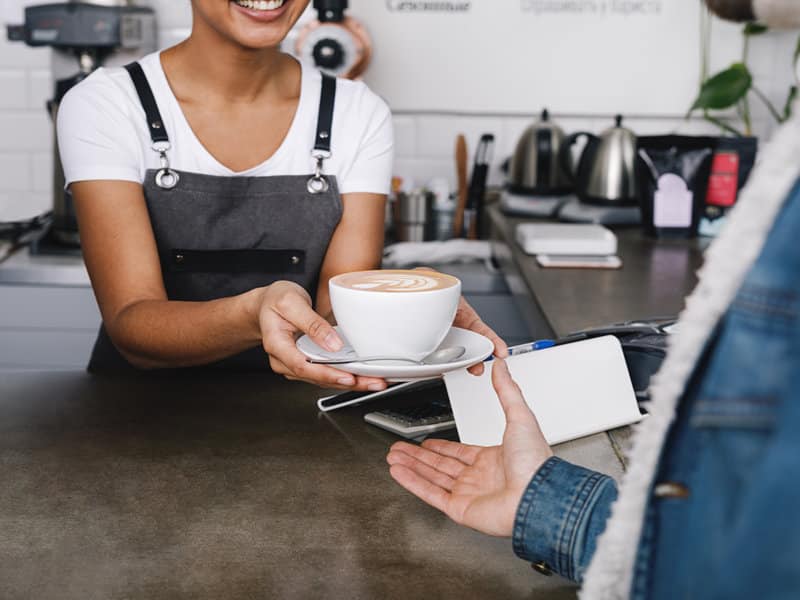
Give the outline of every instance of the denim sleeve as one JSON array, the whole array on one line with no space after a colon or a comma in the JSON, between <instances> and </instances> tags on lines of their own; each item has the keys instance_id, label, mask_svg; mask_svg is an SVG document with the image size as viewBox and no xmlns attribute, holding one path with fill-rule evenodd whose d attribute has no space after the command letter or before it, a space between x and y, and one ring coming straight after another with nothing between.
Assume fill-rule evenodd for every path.
<instances>
[{"instance_id":1,"label":"denim sleeve","mask_svg":"<svg viewBox=\"0 0 800 600\"><path fill-rule=\"evenodd\" d=\"M513 551L521 558L533 563L545 563L549 569L571 580L581 582L596 548L597 539L605 528L612 504L618 495L615 481L609 477L553 457L546 461L534 476L523 495L517 511L513 533Z\"/></svg>"}]
</instances>

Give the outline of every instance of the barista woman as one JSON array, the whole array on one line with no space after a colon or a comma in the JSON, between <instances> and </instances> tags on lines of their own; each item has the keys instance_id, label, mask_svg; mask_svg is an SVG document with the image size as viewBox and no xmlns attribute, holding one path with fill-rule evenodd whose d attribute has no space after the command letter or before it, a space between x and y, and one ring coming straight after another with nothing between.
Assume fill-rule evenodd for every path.
<instances>
[{"instance_id":1,"label":"barista woman","mask_svg":"<svg viewBox=\"0 0 800 600\"><path fill-rule=\"evenodd\" d=\"M356 377L333 368L307 364L295 347L296 336L306 332L322 347L335 351L343 344L331 326L327 281L338 273L379 267L382 248L384 205L391 174L393 140L389 109L365 84L330 79L279 52L279 45L308 4L308 0L191 0L194 27L188 40L122 69L100 69L71 91L60 106L58 137L66 179L75 200L85 258L104 321L89 366L93 371L209 365L264 369L331 387L382 390L384 380ZM465 303L458 323L495 337Z\"/></svg>"}]
</instances>

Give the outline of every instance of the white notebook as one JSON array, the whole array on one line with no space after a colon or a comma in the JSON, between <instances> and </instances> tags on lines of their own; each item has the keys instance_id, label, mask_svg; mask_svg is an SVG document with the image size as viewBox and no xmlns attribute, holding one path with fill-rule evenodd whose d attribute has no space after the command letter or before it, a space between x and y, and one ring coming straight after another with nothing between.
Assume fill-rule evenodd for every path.
<instances>
[{"instance_id":1,"label":"white notebook","mask_svg":"<svg viewBox=\"0 0 800 600\"><path fill-rule=\"evenodd\" d=\"M507 361L510 372L522 390L528 404L535 414L547 441L552 445L637 422L642 419L619 340L613 336L605 336L510 357ZM505 426L505 417L491 382L492 363L487 363L484 374L478 378L463 370L445 374L444 378L460 438L463 443L482 446L492 446L501 444Z\"/></svg>"},{"instance_id":2,"label":"white notebook","mask_svg":"<svg viewBox=\"0 0 800 600\"><path fill-rule=\"evenodd\" d=\"M581 255L614 255L617 251L617 239L615 233L600 225L584 224L524 223L517 226L516 231L516 240L526 254Z\"/></svg>"}]
</instances>

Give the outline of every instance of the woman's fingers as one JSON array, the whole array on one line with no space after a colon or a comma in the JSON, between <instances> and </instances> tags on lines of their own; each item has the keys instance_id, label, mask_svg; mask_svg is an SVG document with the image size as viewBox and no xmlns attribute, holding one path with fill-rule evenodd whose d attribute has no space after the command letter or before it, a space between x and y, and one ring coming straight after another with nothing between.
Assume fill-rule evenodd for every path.
<instances>
[{"instance_id":1,"label":"woman's fingers","mask_svg":"<svg viewBox=\"0 0 800 600\"><path fill-rule=\"evenodd\" d=\"M327 367L323 371L330 376L325 379L317 379L319 372L314 369L308 370L306 366L315 367L306 362L302 356L302 365L292 367L288 366L274 354L270 354L270 363L273 371L291 380L301 381L331 389L361 391L381 391L387 387L386 380L375 378L354 376L348 373Z\"/></svg>"},{"instance_id":2,"label":"woman's fingers","mask_svg":"<svg viewBox=\"0 0 800 600\"><path fill-rule=\"evenodd\" d=\"M482 321L477 313L469 304L462 296L454 322L455 326L470 330L480 334L491 340L494 345L494 355L503 358L508 357L508 348L506 343L487 325Z\"/></svg>"},{"instance_id":3,"label":"woman's fingers","mask_svg":"<svg viewBox=\"0 0 800 600\"><path fill-rule=\"evenodd\" d=\"M493 362L492 375L492 382L508 421L528 419L536 419L525 401L525 400L520 388L512 378L505 360L496 358Z\"/></svg>"},{"instance_id":4,"label":"woman's fingers","mask_svg":"<svg viewBox=\"0 0 800 600\"><path fill-rule=\"evenodd\" d=\"M429 449L439 454L453 458L469 466L473 464L482 450L482 447L468 445L439 439L428 439L422 442L422 447Z\"/></svg>"},{"instance_id":5,"label":"woman's fingers","mask_svg":"<svg viewBox=\"0 0 800 600\"><path fill-rule=\"evenodd\" d=\"M398 442L390 449L390 455L396 453L411 457L448 476L456 479L468 465L465 463L448 456L438 453L426 447L422 447L402 442Z\"/></svg>"},{"instance_id":6,"label":"woman's fingers","mask_svg":"<svg viewBox=\"0 0 800 600\"><path fill-rule=\"evenodd\" d=\"M400 465L406 467L421 477L439 487L447 491L452 491L455 484L455 479L446 473L436 469L415 457L403 452L392 450L387 456L387 461L390 465L395 466Z\"/></svg>"},{"instance_id":7,"label":"woman's fingers","mask_svg":"<svg viewBox=\"0 0 800 600\"><path fill-rule=\"evenodd\" d=\"M296 292L290 291L283 294L275 303L273 310L281 317L300 331L306 334L320 347L331 352L336 352L342 349L344 344L332 325L312 308L309 299Z\"/></svg>"},{"instance_id":8,"label":"woman's fingers","mask_svg":"<svg viewBox=\"0 0 800 600\"><path fill-rule=\"evenodd\" d=\"M467 369L469 373L475 376L482 376L485 370L484 364L485 363L481 362Z\"/></svg>"},{"instance_id":9,"label":"woman's fingers","mask_svg":"<svg viewBox=\"0 0 800 600\"><path fill-rule=\"evenodd\" d=\"M395 481L407 490L428 504L441 511L447 513L447 509L450 497L449 492L422 477L404 465L394 465L390 467L390 474Z\"/></svg>"}]
</instances>

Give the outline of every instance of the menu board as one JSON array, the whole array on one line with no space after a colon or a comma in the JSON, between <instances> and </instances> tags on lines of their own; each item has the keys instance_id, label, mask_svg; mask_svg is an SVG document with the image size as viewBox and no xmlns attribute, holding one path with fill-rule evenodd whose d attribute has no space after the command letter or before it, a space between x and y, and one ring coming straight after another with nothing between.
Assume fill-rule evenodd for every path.
<instances>
[{"instance_id":1,"label":"menu board","mask_svg":"<svg viewBox=\"0 0 800 600\"><path fill-rule=\"evenodd\" d=\"M559 113L580 115L634 113L644 116L683 115L696 93L700 66L700 2L696 0L351 0L349 13L364 23L375 43L375 58L365 78L376 91L387 97L395 111L454 111L505 114L536 112L544 105Z\"/></svg>"}]
</instances>

